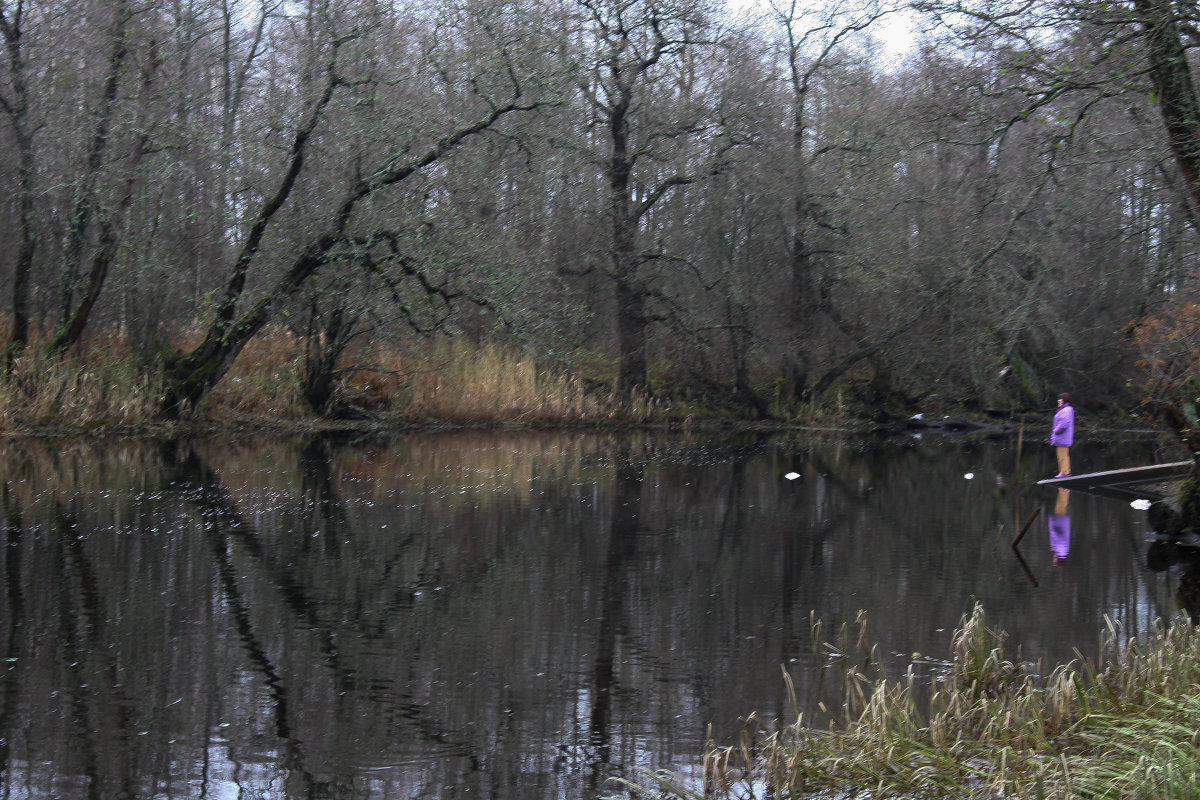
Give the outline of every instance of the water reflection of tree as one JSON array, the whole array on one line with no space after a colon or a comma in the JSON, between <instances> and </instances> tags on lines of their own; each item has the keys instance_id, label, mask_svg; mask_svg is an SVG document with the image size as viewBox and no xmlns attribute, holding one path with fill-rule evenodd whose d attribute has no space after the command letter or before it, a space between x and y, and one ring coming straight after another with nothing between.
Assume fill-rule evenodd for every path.
<instances>
[{"instance_id":1,"label":"water reflection of tree","mask_svg":"<svg viewBox=\"0 0 1200 800\"><path fill-rule=\"evenodd\" d=\"M476 747L433 716L426 705L405 699L405 692L394 690L393 664L376 663L353 649L348 653L340 643L373 633L363 626L364 617L324 602L287 557L287 549L266 548L254 527L246 523L224 486L193 451L177 462L176 484L191 485L188 494L200 512L225 600L234 619L238 638L268 691L275 720L274 733L282 748L279 764L298 785L302 797L351 797L358 759L371 760L373 748L382 755L391 741L390 735L364 743L358 730L347 730L344 737L326 727L330 720L362 725L364 713L386 721L386 727L400 728L443 749L466 754L476 753ZM309 533L324 528L322 536L333 542L352 541L355 533L333 488L328 452L321 443L302 450L302 492L305 523L299 526L301 552L314 537ZM287 628L306 633L325 670L327 681L302 680L308 648L299 642L273 658L269 643ZM316 752L354 757L355 763L326 762L319 771L309 763ZM332 709L345 697L366 697L368 707L342 714ZM315 706L320 709L314 718L298 726L291 710L295 706ZM431 774L412 796L435 795L439 777ZM272 591L291 619L276 618L264 589ZM412 593L406 591L394 609L407 605ZM250 563L235 563L235 553L245 554ZM338 746L356 741L360 747L352 751ZM295 694L307 699L303 704L292 701ZM322 612L326 608L334 613L329 619Z\"/></svg>"},{"instance_id":2,"label":"water reflection of tree","mask_svg":"<svg viewBox=\"0 0 1200 800\"><path fill-rule=\"evenodd\" d=\"M621 446L616 453L616 473L612 503L612 517L609 529L608 549L602 581L593 675L593 691L589 738L594 751L590 767L590 788L595 789L608 778L612 760L612 715L613 695L618 689L616 671L619 637L626 632L624 623L626 599L628 595L626 568L636 556L644 467L640 459L631 459L629 446Z\"/></svg>"},{"instance_id":3,"label":"water reflection of tree","mask_svg":"<svg viewBox=\"0 0 1200 800\"><path fill-rule=\"evenodd\" d=\"M322 542L327 555L335 555L337 548L337 537L323 534L348 528L349 524L333 484L331 467L332 457L329 441L326 437L318 436L310 438L300 453L300 494L301 506L305 510L303 531L305 544L317 540Z\"/></svg>"},{"instance_id":4,"label":"water reflection of tree","mask_svg":"<svg viewBox=\"0 0 1200 800\"><path fill-rule=\"evenodd\" d=\"M89 723L103 785L148 794L147 785L254 793L285 784L296 795L341 791L392 797L543 794L548 785L571 797L636 763L663 764L662 753L697 753L708 721L719 738L750 710L790 717L779 669L781 661L800 679L824 666L812 649L808 611L818 607L832 624L872 607L872 636L921 636L958 614L957 598L990 563L961 539L994 531L995 504L943 454L918 447L882 458L860 444L824 443L788 448L746 437L715 443L702 438L463 433L355 443L199 441L149 456L130 451L111 461L79 450L43 490L15 484L5 500L6 539L3 601L10 619L51 620L49 637L7 628L21 659L0 687L37 700L9 718L43 772L42 785L77 777L82 733L64 687L89 682ZM64 649L49 651L60 630L77 638L77 652L105 649L126 687L113 693L104 660L93 659L72 675ZM51 536L54 506L38 498L71 496L77 543ZM63 621L91 594L99 626ZM915 579L898 590L877 576L906 569Z\"/></svg>"},{"instance_id":5,"label":"water reflection of tree","mask_svg":"<svg viewBox=\"0 0 1200 800\"><path fill-rule=\"evenodd\" d=\"M4 535L3 559L5 652L0 738L5 791L23 790L50 797L64 790L91 797L136 796L157 778L145 733L153 716L154 695L144 692L143 672L132 668L130 640L122 634L130 625L146 623L138 592L119 582L131 559L112 558L113 552L127 556L142 543L120 534L140 516L128 499L114 500L98 510L92 500L114 488L150 494L158 488L157 477L146 478L146 468L156 462L150 447L122 442L110 447L105 457L98 457L96 445L75 441L50 445L26 443L21 448L0 447L5 470L2 492Z\"/></svg>"},{"instance_id":6,"label":"water reflection of tree","mask_svg":"<svg viewBox=\"0 0 1200 800\"><path fill-rule=\"evenodd\" d=\"M280 674L255 623L250 601L242 588L238 570L233 561L232 553L236 538L259 560L264 556L256 538L215 475L202 461L195 450L174 459L173 484L183 488L198 509L223 598L234 623L237 636L253 669L261 678L270 698L274 734L281 751L279 762L290 783L299 782L297 797L330 796L316 793L321 784L307 767L304 747L293 730L291 708L291 684ZM296 586L285 573L275 585L290 601L294 611L303 601ZM213 746L213 742L204 742L205 751Z\"/></svg>"},{"instance_id":7,"label":"water reflection of tree","mask_svg":"<svg viewBox=\"0 0 1200 800\"><path fill-rule=\"evenodd\" d=\"M63 648L65 665L71 679L64 682L77 732L73 738L82 759L81 771L87 780L89 797L132 796L134 773L122 770L110 775L112 765L120 762L111 748L112 741L126 741L133 738L129 715L122 711L134 706L108 647L107 633L104 629L106 602L103 589L90 555L84 548L84 533L74 515L56 505L53 527L56 553L53 563L62 570L55 580L59 610L58 640Z\"/></svg>"},{"instance_id":8,"label":"water reflection of tree","mask_svg":"<svg viewBox=\"0 0 1200 800\"><path fill-rule=\"evenodd\" d=\"M4 657L7 662L2 682L3 697L0 701L0 773L6 780L10 775L11 742L15 741L15 732L20 695L20 671L12 662L21 652L21 633L28 624L25 613L25 604L21 575L25 523L20 506L13 496L8 482L0 483L0 509L3 513L3 549L1 555L5 584L3 618Z\"/></svg>"},{"instance_id":9,"label":"water reflection of tree","mask_svg":"<svg viewBox=\"0 0 1200 800\"><path fill-rule=\"evenodd\" d=\"M1174 567L1179 567L1175 596L1179 606L1188 616L1192 624L1200 624L1200 542L1196 541L1193 535L1186 541L1178 537L1159 532L1159 536L1148 545L1146 556L1147 568L1155 572L1165 572Z\"/></svg>"},{"instance_id":10,"label":"water reflection of tree","mask_svg":"<svg viewBox=\"0 0 1200 800\"><path fill-rule=\"evenodd\" d=\"M722 699L720 677L735 668L727 641L737 615L762 616L741 598L740 584L760 582L779 553L772 536L746 535L755 523L745 464L757 448L652 450L638 437L581 451L561 448L557 434L550 443L527 443L531 453L561 453L517 458L501 444L464 459L464 490L446 492L448 449L406 439L369 469L350 476L348 466L364 449L340 453L322 443L302 447L197 442L159 451L160 464L137 499L89 506L73 543L61 537L56 561L70 566L73 603L55 614L82 652L119 652L128 687L124 695L99 693L114 681L99 662L44 658L51 668L82 662L84 671L58 680L62 685L88 685L90 718L56 739L72 750L89 735L97 747L94 770L108 772L105 787L156 779L179 786L192 779L209 790L228 780L249 794L282 780L296 796L350 789L363 764L389 764L420 751L423 764L378 774L393 796L432 796L448 784L494 793L558 770L594 787L646 745L638 726L654 724L667 748L678 724L666 676L691 676L691 711ZM409 455L429 459L391 495L357 484L358 503L346 503L339 487L405 469ZM709 605L711 623L696 631L674 625L701 604ZM106 495L107 466L90 473L87 494ZM91 597L99 625L88 630L78 598ZM561 741L556 765L533 743ZM521 488L555 493L544 504L527 502ZM707 522L714 501L722 517L713 537ZM778 681L777 664L762 660L767 681ZM591 705L580 717L579 691L586 689ZM12 521L24 506L10 502L6 517ZM118 526L132 535L98 535ZM121 728L113 719L134 707ZM25 587L35 570L21 570Z\"/></svg>"}]
</instances>

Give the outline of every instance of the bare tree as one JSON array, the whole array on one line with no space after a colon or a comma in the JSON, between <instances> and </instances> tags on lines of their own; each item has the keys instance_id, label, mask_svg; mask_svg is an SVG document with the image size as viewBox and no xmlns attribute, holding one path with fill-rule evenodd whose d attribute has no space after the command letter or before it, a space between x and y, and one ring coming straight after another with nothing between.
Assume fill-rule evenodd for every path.
<instances>
[{"instance_id":1,"label":"bare tree","mask_svg":"<svg viewBox=\"0 0 1200 800\"><path fill-rule=\"evenodd\" d=\"M277 181L250 218L223 290L219 295L201 343L188 352L168 358L166 411L173 412L198 401L222 378L247 343L263 328L283 302L355 239L356 213L366 204L445 158L468 139L486 132L514 112L531 110L546 102L534 79L522 71L513 37L528 34L503 18L503 10L469 2L448 9L437 29L439 36L429 46L465 55L465 61L426 62L429 77L446 82L440 129L404 142L401 149L388 151L375 166L368 167L355 158L346 184L311 231L301 233L302 240L286 250L283 269L256 298L246 298L250 277L265 252L265 241L306 173L314 144L339 92L376 82L371 78L364 82L347 73L346 54L363 33L356 25L342 31L334 18L319 18L324 39L311 60L312 90L286 150Z\"/></svg>"},{"instance_id":2,"label":"bare tree","mask_svg":"<svg viewBox=\"0 0 1200 800\"><path fill-rule=\"evenodd\" d=\"M1097 3L1090 0L1074 0L1065 4L1033 3L974 3L967 0L924 0L916 6L927 13L960 45L991 56L1005 75L1008 89L1024 92L1027 101L1013 119L996 121L1001 125L1025 118L1069 94L1085 93L1093 97L1113 97L1136 91L1152 95L1188 196L1194 221L1200 219L1200 102L1187 53L1196 43L1193 6L1164 0L1129 0L1117 3Z\"/></svg>"},{"instance_id":3,"label":"bare tree","mask_svg":"<svg viewBox=\"0 0 1200 800\"><path fill-rule=\"evenodd\" d=\"M596 165L606 185L607 265L605 272L614 290L620 389L625 391L647 387L648 328L657 316L653 306L658 290L653 266L671 262L672 254L660 252L646 234L651 211L669 195L722 169L727 151L737 143L724 137L720 122L704 103L711 98L689 91L676 81L696 49L715 46L716 29L709 16L713 10L691 0L578 0L584 44L583 79L579 89L591 109L593 130L581 136L595 147ZM686 158L690 143L714 141L716 148L704 161Z\"/></svg>"},{"instance_id":4,"label":"bare tree","mask_svg":"<svg viewBox=\"0 0 1200 800\"><path fill-rule=\"evenodd\" d=\"M789 332L783 365L783 379L792 397L807 398L812 342L823 307L828 313L831 271L821 266L828 261L820 232L830 221L813 186L817 161L826 153L848 145L838 141L815 141L814 125L810 118L816 85L820 77L855 38L893 10L875 2L826 6L816 14L794 0L787 3L771 3L773 20L783 33L787 83L790 93L791 156L788 174L791 185L791 233L788 247L789 285L785 324Z\"/></svg>"}]
</instances>

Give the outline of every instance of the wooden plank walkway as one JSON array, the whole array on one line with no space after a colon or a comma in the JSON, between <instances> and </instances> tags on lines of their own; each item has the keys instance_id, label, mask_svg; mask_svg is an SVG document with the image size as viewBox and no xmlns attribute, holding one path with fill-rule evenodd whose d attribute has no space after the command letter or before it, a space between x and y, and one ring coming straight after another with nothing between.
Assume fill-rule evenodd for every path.
<instances>
[{"instance_id":1,"label":"wooden plank walkway","mask_svg":"<svg viewBox=\"0 0 1200 800\"><path fill-rule=\"evenodd\" d=\"M1139 485L1184 477L1194 469L1194 461L1184 461L1084 474L1077 474L1062 478L1051 478L1038 481L1038 485L1086 491L1092 493L1124 499L1144 498L1151 500L1161 499L1161 493L1147 489L1136 489Z\"/></svg>"}]
</instances>

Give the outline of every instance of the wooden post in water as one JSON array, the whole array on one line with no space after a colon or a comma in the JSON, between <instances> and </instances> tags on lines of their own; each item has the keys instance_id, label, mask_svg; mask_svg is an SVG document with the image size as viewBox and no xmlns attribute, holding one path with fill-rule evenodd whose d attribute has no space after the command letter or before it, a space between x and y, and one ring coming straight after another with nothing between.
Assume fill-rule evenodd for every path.
<instances>
[{"instance_id":1,"label":"wooden post in water","mask_svg":"<svg viewBox=\"0 0 1200 800\"><path fill-rule=\"evenodd\" d=\"M1023 435L1024 431L1025 415L1022 414L1020 420L1013 480L1016 485L1016 490L1014 494L1014 528L1021 518L1020 509L1020 505L1021 487L1023 482L1021 471L1021 459L1023 444Z\"/></svg>"},{"instance_id":2,"label":"wooden post in water","mask_svg":"<svg viewBox=\"0 0 1200 800\"><path fill-rule=\"evenodd\" d=\"M1038 505L1031 513L1026 521L1020 530L1019 534L1013 542L1011 546L1015 549L1028 530L1030 526L1040 513L1042 509Z\"/></svg>"}]
</instances>

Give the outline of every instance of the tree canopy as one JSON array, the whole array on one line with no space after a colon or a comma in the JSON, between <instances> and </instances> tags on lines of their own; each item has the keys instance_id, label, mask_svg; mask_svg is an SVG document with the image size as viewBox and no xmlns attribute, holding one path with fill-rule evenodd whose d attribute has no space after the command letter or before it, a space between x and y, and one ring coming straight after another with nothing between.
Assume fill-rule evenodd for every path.
<instances>
[{"instance_id":1,"label":"tree canopy","mask_svg":"<svg viewBox=\"0 0 1200 800\"><path fill-rule=\"evenodd\" d=\"M179 0L149 3L0 0L0 28L6 56L0 75L0 229L9 245L0 255L7 364L31 350L63 354L90 336L117 334L165 371L167 414L190 408L221 380L249 341L271 327L287 328L306 357L306 390L318 411L331 402L330 375L352 344L394 348L428 335L505 340L563 365L608 363L596 376L624 391L664 390L720 395L763 414L838 395L880 407L959 403L995 408L1038 407L1063 388L1098 402L1119 402L1139 370L1132 332L1191 303L1200 216L1200 112L1189 55L1199 40L1194 7L1165 0L1053 3L922 0L911 8L924 32L901 61L884 58L877 34L898 8L860 0L820 8L772 2L753 12L702 0L447 0L435 4L347 0Z\"/></svg>"}]
</instances>

